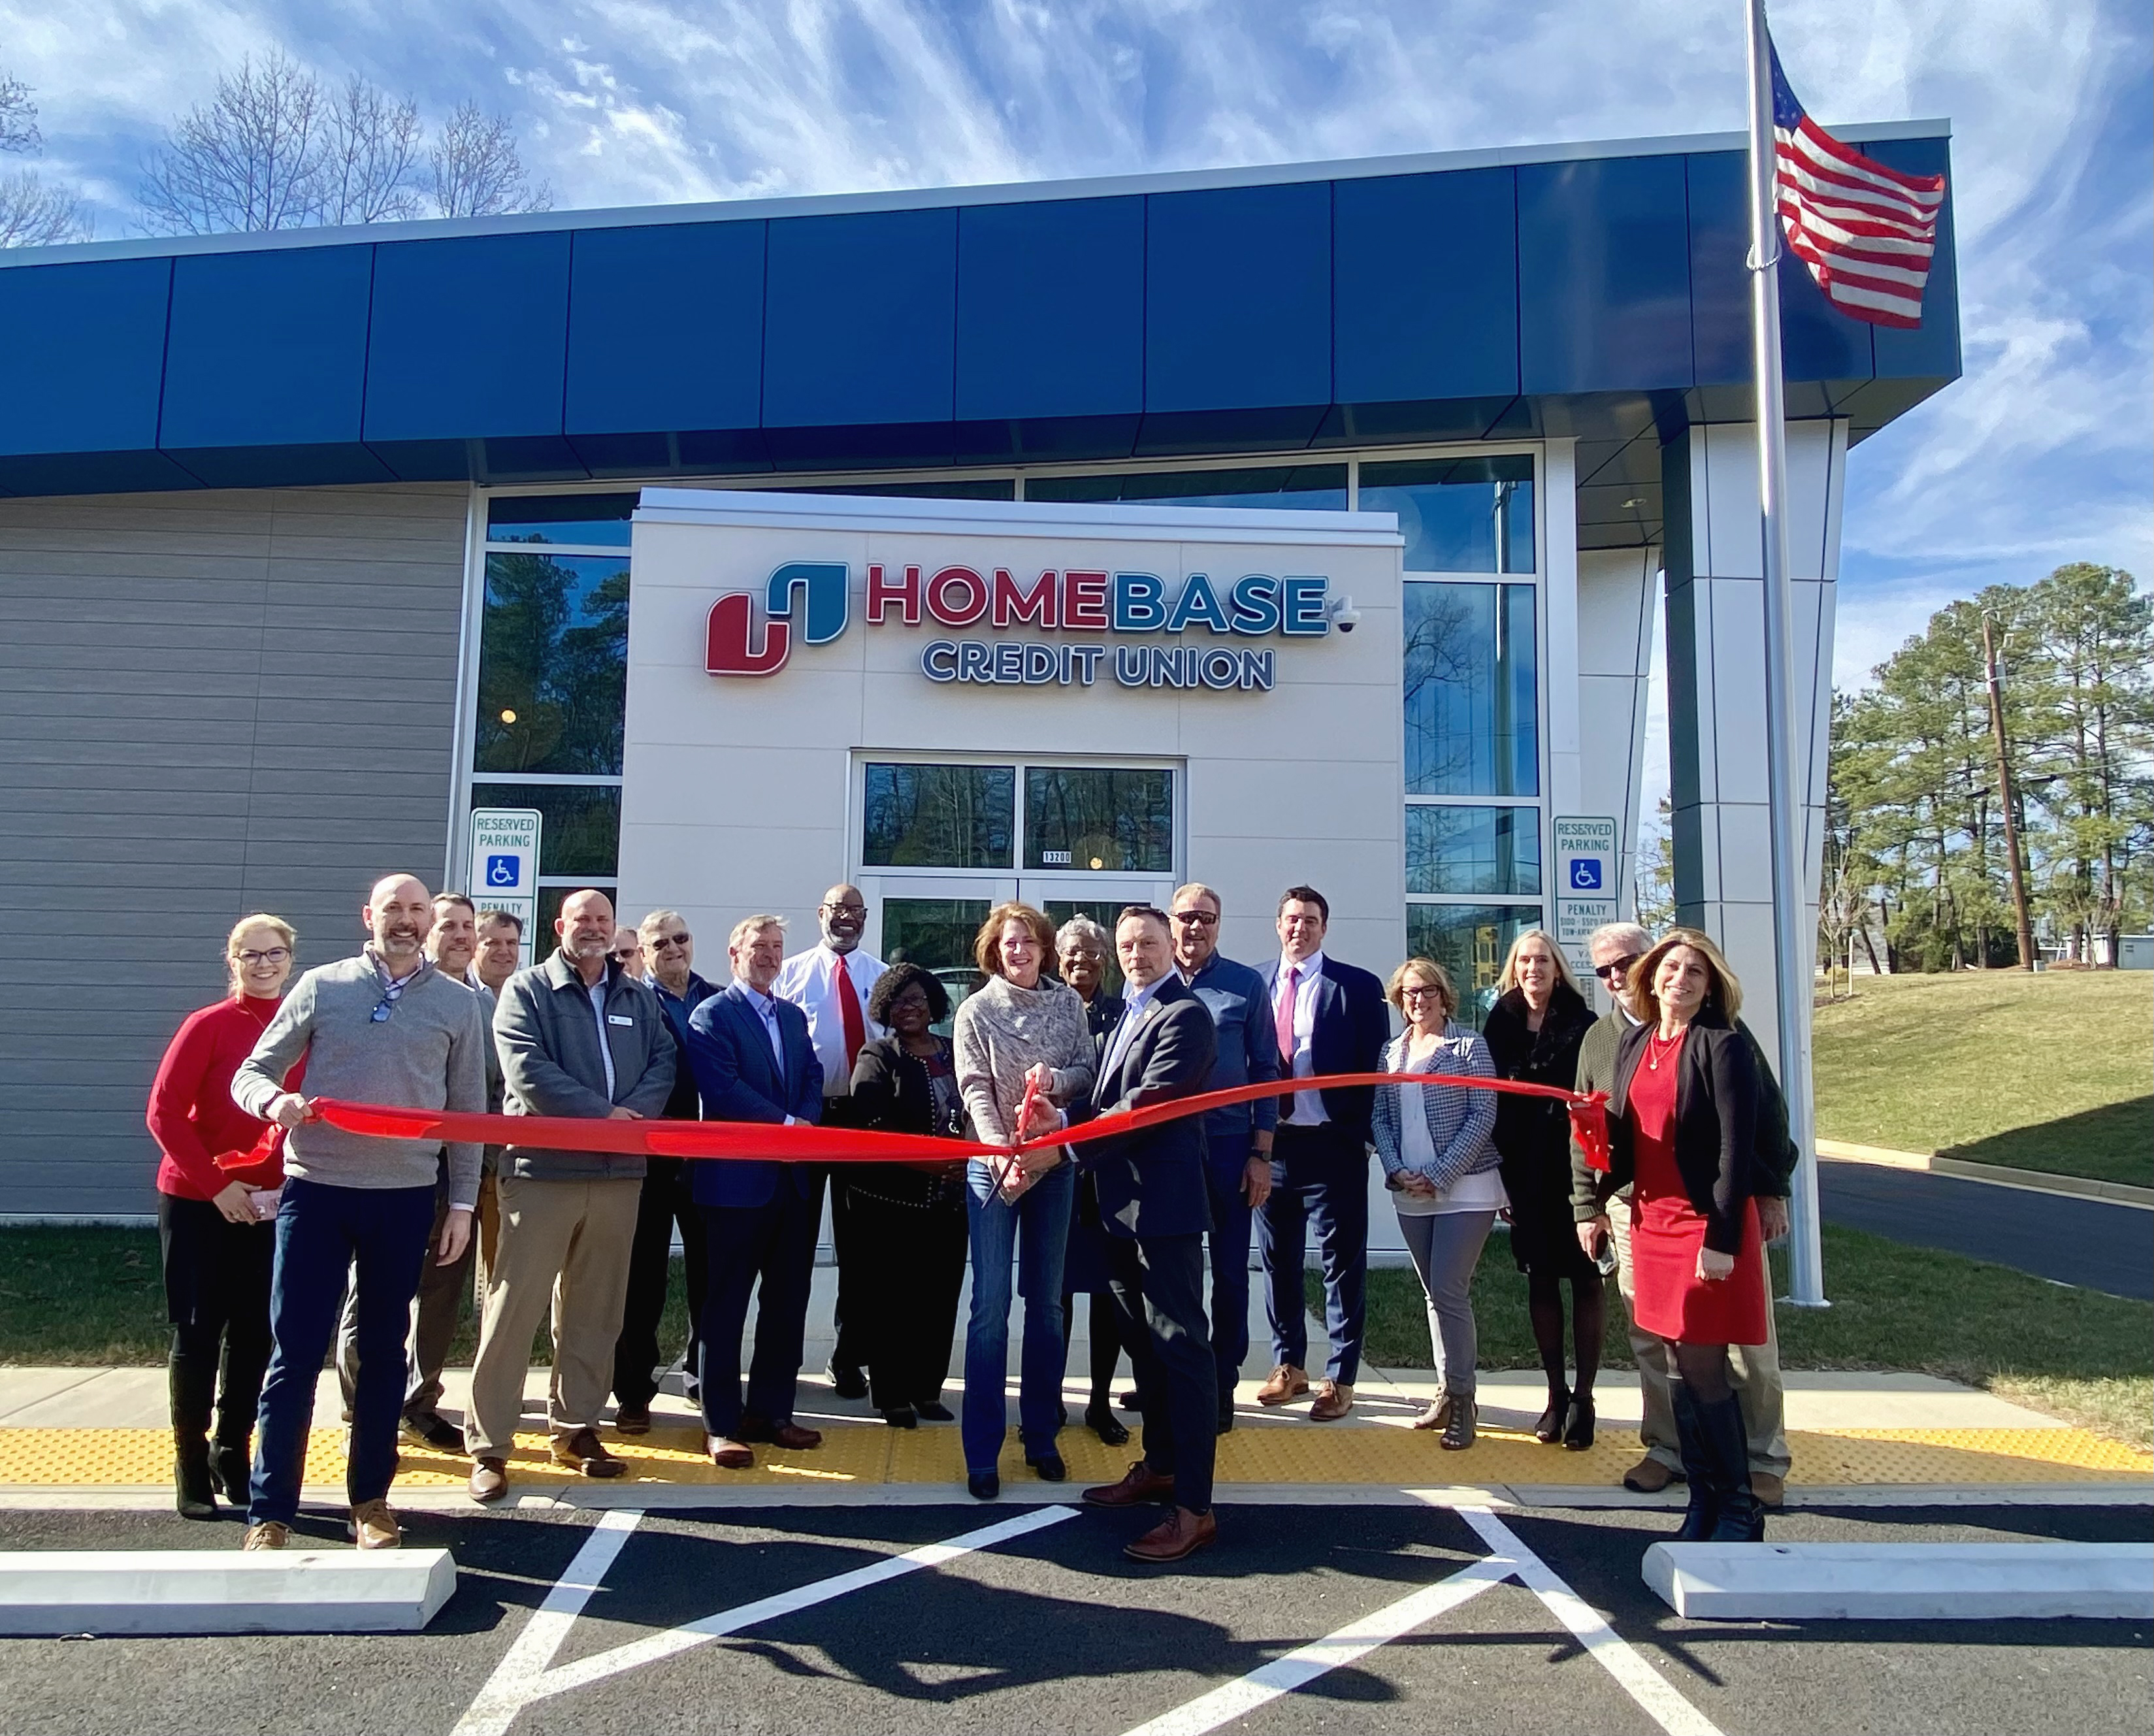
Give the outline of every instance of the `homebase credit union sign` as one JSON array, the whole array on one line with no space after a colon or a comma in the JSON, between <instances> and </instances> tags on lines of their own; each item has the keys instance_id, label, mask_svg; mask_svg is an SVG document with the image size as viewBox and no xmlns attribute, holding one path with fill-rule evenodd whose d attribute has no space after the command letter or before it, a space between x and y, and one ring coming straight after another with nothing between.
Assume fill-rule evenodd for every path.
<instances>
[{"instance_id":1,"label":"homebase credit union sign","mask_svg":"<svg viewBox=\"0 0 2154 1736\"><path fill-rule=\"evenodd\" d=\"M929 682L997 686L1151 688L1268 692L1275 683L1278 645L1353 629L1352 607L1324 574L1191 572L1172 582L1149 571L1049 566L1012 561L1008 564L869 562L864 569L864 627L942 628L921 647L918 667ZM726 591L709 609L705 668L714 677L768 677L784 670L796 643L813 646L835 642L850 629L855 569L845 561L784 561L750 588ZM982 630L1018 637L981 637Z\"/></svg>"}]
</instances>

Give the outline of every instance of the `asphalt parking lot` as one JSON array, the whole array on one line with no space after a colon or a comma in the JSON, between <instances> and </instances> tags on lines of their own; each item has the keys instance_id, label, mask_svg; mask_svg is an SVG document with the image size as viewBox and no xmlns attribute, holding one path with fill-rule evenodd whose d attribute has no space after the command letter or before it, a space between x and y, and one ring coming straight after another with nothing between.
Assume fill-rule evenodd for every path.
<instances>
[{"instance_id":1,"label":"asphalt parking lot","mask_svg":"<svg viewBox=\"0 0 2154 1736\"><path fill-rule=\"evenodd\" d=\"M856 1505L408 1515L410 1542L450 1546L461 1566L459 1592L423 1635L0 1642L0 1730L27 1732L610 1733L845 1731L849 1736L1024 1729L1193 1736L1198 1732L1865 1732L2143 1731L2154 1721L2153 1636L2138 1622L1707 1624L1673 1617L1637 1577L1643 1548L1671 1529L1667 1513L1617 1509L1468 1511L1412 1504L1222 1505L1221 1546L1175 1574L1137 1568L1120 1550L1150 1518L1080 1510L1059 1505ZM2146 1540L2154 1511L2139 1505L1807 1509L1777 1519L1780 1539ZM237 1523L205 1529L162 1514L13 1511L6 1519L12 1548L192 1548L237 1542ZM329 1545L338 1525L304 1524Z\"/></svg>"}]
</instances>

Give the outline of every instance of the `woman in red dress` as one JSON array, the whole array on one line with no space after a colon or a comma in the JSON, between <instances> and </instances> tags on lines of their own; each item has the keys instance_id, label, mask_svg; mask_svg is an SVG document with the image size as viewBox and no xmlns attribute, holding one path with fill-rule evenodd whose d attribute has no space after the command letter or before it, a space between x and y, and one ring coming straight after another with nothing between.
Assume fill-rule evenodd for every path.
<instances>
[{"instance_id":1,"label":"woman in red dress","mask_svg":"<svg viewBox=\"0 0 2154 1736\"><path fill-rule=\"evenodd\" d=\"M231 1095L232 1080L275 1013L293 968L295 933L281 918L259 914L242 918L227 938L227 996L191 1014L171 1042L152 1085L146 1121L161 1152L156 1184L166 1294L173 1335L167 1363L177 1509L187 1519L214 1518L217 1493L242 1511L248 1504L253 1427L270 1351L269 1300L274 1248L273 1218L281 1183L281 1133L263 1142L269 1125L238 1109ZM286 1080L287 1089L297 1090L304 1060ZM217 1414L214 1448L209 1438L212 1407Z\"/></svg>"},{"instance_id":2,"label":"woman in red dress","mask_svg":"<svg viewBox=\"0 0 2154 1736\"><path fill-rule=\"evenodd\" d=\"M1673 929L1633 967L1632 993L1645 1022L1626 1032L1620 1045L1609 1111L1614 1167L1603 1182L1609 1192L1631 1182L1636 1324L1666 1340L1678 1379L1672 1393L1690 1499L1678 1540L1754 1541L1763 1538L1763 1510L1751 1488L1744 1425L1729 1381L1727 1346L1761 1345L1767 1340L1765 1288L1753 1169L1759 1081L1748 1039L1733 1027L1740 1005L1740 985L1711 938L1694 930Z\"/></svg>"}]
</instances>

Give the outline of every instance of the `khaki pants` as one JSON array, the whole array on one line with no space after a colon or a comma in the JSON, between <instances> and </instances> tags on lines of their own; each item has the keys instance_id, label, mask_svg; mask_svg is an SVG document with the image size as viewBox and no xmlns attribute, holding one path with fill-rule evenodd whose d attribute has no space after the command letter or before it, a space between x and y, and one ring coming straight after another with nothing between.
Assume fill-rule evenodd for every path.
<instances>
[{"instance_id":1,"label":"khaki pants","mask_svg":"<svg viewBox=\"0 0 2154 1736\"><path fill-rule=\"evenodd\" d=\"M1649 1457L1680 1473L1682 1465L1672 1394L1672 1371L1664 1341L1658 1335L1640 1330L1631 1310L1633 1283L1629 1202L1621 1197L1610 1202L1610 1218L1618 1261L1618 1284L1629 1321L1630 1339L1644 1397L1640 1436ZM1768 1264L1766 1268L1768 1338L1764 1346L1728 1346L1731 1381L1743 1414L1752 1470L1785 1478L1792 1463L1784 1431L1784 1400Z\"/></svg>"},{"instance_id":2,"label":"khaki pants","mask_svg":"<svg viewBox=\"0 0 2154 1736\"><path fill-rule=\"evenodd\" d=\"M557 1440L600 1422L608 1402L642 1184L641 1179L542 1180L498 1177L499 1241L487 1269L487 1282L465 1434L472 1457L505 1457L512 1450L533 1335L551 1305L553 1347L549 1427Z\"/></svg>"}]
</instances>

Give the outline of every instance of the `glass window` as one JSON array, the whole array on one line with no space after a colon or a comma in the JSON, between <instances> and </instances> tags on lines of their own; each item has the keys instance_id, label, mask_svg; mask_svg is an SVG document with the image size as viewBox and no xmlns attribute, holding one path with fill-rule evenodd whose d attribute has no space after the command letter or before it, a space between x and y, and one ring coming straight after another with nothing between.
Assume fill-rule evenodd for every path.
<instances>
[{"instance_id":1,"label":"glass window","mask_svg":"<svg viewBox=\"0 0 2154 1736\"><path fill-rule=\"evenodd\" d=\"M1396 512L1406 543L1404 566L1407 572L1486 572L1529 573L1534 571L1533 459L1528 455L1364 463L1360 471L1359 508Z\"/></svg>"},{"instance_id":2,"label":"glass window","mask_svg":"<svg viewBox=\"0 0 2154 1736\"><path fill-rule=\"evenodd\" d=\"M640 497L634 492L622 494L493 498L489 501L487 541L628 548L630 539L630 519Z\"/></svg>"},{"instance_id":3,"label":"glass window","mask_svg":"<svg viewBox=\"0 0 2154 1736\"><path fill-rule=\"evenodd\" d=\"M1510 944L1520 932L1540 924L1541 912L1538 906L1460 906L1410 904L1407 908L1408 956L1429 957L1444 967L1460 994L1459 1021L1479 1029L1497 998L1496 983Z\"/></svg>"},{"instance_id":4,"label":"glass window","mask_svg":"<svg viewBox=\"0 0 2154 1736\"><path fill-rule=\"evenodd\" d=\"M1406 775L1407 794L1418 795L1529 796L1539 794L1535 606L1534 587L1524 585L1409 583L1404 587Z\"/></svg>"},{"instance_id":5,"label":"glass window","mask_svg":"<svg viewBox=\"0 0 2154 1736\"><path fill-rule=\"evenodd\" d=\"M794 486L768 491L796 494L995 501L1010 501L1014 499L1014 483L1010 477Z\"/></svg>"},{"instance_id":6,"label":"glass window","mask_svg":"<svg viewBox=\"0 0 2154 1736\"><path fill-rule=\"evenodd\" d=\"M1144 472L1079 477L1030 477L1026 480L1026 500L1069 503L1120 503L1202 507L1345 510L1347 503L1347 470L1344 463L1170 472Z\"/></svg>"},{"instance_id":7,"label":"glass window","mask_svg":"<svg viewBox=\"0 0 2154 1736\"><path fill-rule=\"evenodd\" d=\"M896 897L883 901L881 953L886 963L911 962L927 969L941 981L951 999L952 1009L986 981L972 960L972 942L991 906L989 900ZM945 1020L934 1028L947 1036L952 1023Z\"/></svg>"},{"instance_id":8,"label":"glass window","mask_svg":"<svg viewBox=\"0 0 2154 1736\"><path fill-rule=\"evenodd\" d=\"M1081 871L1171 872L1172 868L1173 775L1168 769L1033 767L1026 771L1026 868L1068 868Z\"/></svg>"},{"instance_id":9,"label":"glass window","mask_svg":"<svg viewBox=\"0 0 2154 1736\"><path fill-rule=\"evenodd\" d=\"M1534 808L1412 805L1406 809L1406 889L1409 894L1502 895L1540 894L1539 810Z\"/></svg>"},{"instance_id":10,"label":"glass window","mask_svg":"<svg viewBox=\"0 0 2154 1736\"><path fill-rule=\"evenodd\" d=\"M618 785L492 783L475 780L470 791L472 807L533 809L543 814L538 876L590 876L595 881L610 880L616 874L621 791Z\"/></svg>"},{"instance_id":11,"label":"glass window","mask_svg":"<svg viewBox=\"0 0 2154 1736\"><path fill-rule=\"evenodd\" d=\"M622 763L630 574L621 558L493 552L487 556L474 769L481 772L620 774Z\"/></svg>"},{"instance_id":12,"label":"glass window","mask_svg":"<svg viewBox=\"0 0 2154 1736\"><path fill-rule=\"evenodd\" d=\"M1087 917L1099 924L1110 937L1099 993L1120 996L1125 983L1111 941L1121 910L1131 900L1118 896L1102 899L1045 899L1039 906L1058 931L1074 917Z\"/></svg>"},{"instance_id":13,"label":"glass window","mask_svg":"<svg viewBox=\"0 0 2154 1736\"><path fill-rule=\"evenodd\" d=\"M865 767L865 865L1007 870L1012 866L1016 774L1011 766L870 763Z\"/></svg>"}]
</instances>

